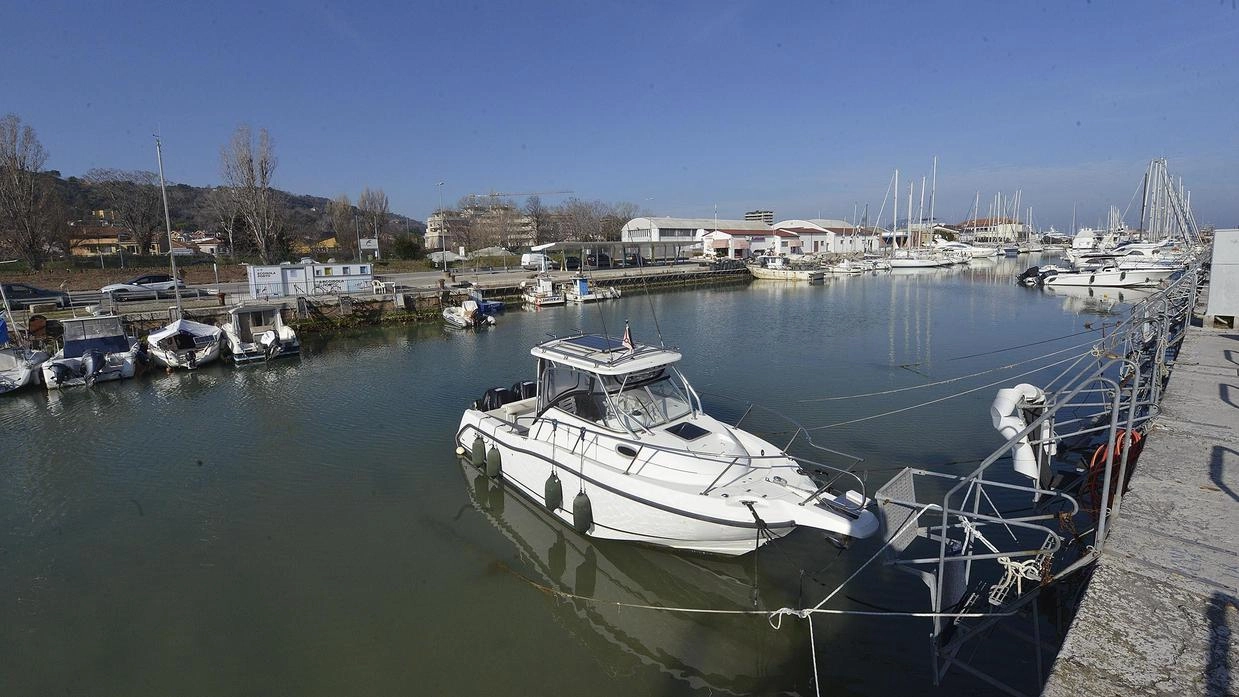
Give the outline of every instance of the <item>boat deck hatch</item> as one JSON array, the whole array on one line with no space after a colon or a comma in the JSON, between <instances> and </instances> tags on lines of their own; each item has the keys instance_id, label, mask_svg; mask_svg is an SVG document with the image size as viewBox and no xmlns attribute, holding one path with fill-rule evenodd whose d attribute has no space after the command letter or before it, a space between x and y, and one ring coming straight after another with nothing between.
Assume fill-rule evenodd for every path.
<instances>
[{"instance_id":1,"label":"boat deck hatch","mask_svg":"<svg viewBox=\"0 0 1239 697\"><path fill-rule=\"evenodd\" d=\"M692 441L709 433L709 431L689 422L682 422L666 429L667 431L688 441Z\"/></svg>"}]
</instances>

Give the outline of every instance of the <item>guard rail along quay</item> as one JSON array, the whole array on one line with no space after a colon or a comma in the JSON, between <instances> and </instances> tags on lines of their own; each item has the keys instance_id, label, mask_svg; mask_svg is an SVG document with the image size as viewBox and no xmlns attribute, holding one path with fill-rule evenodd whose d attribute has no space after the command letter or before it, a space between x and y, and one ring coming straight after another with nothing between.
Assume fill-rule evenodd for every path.
<instances>
[{"instance_id":1,"label":"guard rail along quay","mask_svg":"<svg viewBox=\"0 0 1239 697\"><path fill-rule=\"evenodd\" d=\"M1234 473L1239 461L1239 342L1235 334L1209 334L1190 326L1204 276L1200 260L1103 332L1104 336L1043 385L1021 384L999 389L991 408L992 424L1006 441L965 476L905 467L875 494L882 526L884 563L922 580L929 589L925 611L932 614L928 649L936 685L954 668L1011 695L1045 694L1235 694L1228 669L1235 665L1239 541ZM1027 684L1010 685L977 667L976 652L995 651L1028 675ZM1060 618L1079 610L1055 664L1053 637L1042 637L1044 617L1056 611ZM1174 387L1168 390L1171 370L1178 365Z\"/></svg>"}]
</instances>

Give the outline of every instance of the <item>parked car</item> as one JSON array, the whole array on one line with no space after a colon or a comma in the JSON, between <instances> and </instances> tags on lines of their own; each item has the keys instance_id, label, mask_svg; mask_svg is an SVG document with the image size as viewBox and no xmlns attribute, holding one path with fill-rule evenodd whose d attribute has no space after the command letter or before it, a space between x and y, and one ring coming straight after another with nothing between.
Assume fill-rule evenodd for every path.
<instances>
[{"instance_id":1,"label":"parked car","mask_svg":"<svg viewBox=\"0 0 1239 697\"><path fill-rule=\"evenodd\" d=\"M64 291L44 289L20 283L4 283L3 290L11 308L15 309L25 309L34 304L54 303L59 307L69 307L71 303L70 295Z\"/></svg>"},{"instance_id":2,"label":"parked car","mask_svg":"<svg viewBox=\"0 0 1239 697\"><path fill-rule=\"evenodd\" d=\"M171 291L176 287L185 288L184 282L167 274L146 274L125 282L106 285L99 291L105 294L112 293L139 293L148 294L153 291Z\"/></svg>"},{"instance_id":3,"label":"parked car","mask_svg":"<svg viewBox=\"0 0 1239 697\"><path fill-rule=\"evenodd\" d=\"M611 257L605 253L599 253L597 254L591 254L586 257L586 266L593 268L610 268L612 264Z\"/></svg>"},{"instance_id":4,"label":"parked car","mask_svg":"<svg viewBox=\"0 0 1239 697\"><path fill-rule=\"evenodd\" d=\"M629 254L625 256L624 263L625 266L648 266L649 264L648 260L644 259L640 254Z\"/></svg>"},{"instance_id":5,"label":"parked car","mask_svg":"<svg viewBox=\"0 0 1239 697\"><path fill-rule=\"evenodd\" d=\"M563 259L562 268L564 270L576 270L581 268L581 261L579 257L568 256Z\"/></svg>"}]
</instances>

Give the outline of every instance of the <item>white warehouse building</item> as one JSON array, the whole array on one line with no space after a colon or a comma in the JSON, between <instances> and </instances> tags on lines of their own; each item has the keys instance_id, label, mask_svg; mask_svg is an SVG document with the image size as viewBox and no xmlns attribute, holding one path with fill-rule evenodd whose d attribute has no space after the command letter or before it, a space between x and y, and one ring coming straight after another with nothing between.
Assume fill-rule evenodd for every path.
<instances>
[{"instance_id":1,"label":"white warehouse building","mask_svg":"<svg viewBox=\"0 0 1239 697\"><path fill-rule=\"evenodd\" d=\"M772 227L778 231L794 233L800 238L802 253L807 254L827 253L840 254L876 252L879 245L879 238L856 228L848 221L833 219L790 219L775 223Z\"/></svg>"}]
</instances>

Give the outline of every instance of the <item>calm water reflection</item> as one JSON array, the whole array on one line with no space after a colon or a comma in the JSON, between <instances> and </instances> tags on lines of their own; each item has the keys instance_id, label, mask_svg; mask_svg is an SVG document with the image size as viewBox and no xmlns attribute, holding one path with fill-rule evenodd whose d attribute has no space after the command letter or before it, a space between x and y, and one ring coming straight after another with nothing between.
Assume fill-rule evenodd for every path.
<instances>
[{"instance_id":1,"label":"calm water reflection","mask_svg":"<svg viewBox=\"0 0 1239 697\"><path fill-rule=\"evenodd\" d=\"M308 340L304 358L241 370L223 366L51 394L32 391L0 400L4 455L0 478L0 645L0 695L541 694L551 690L597 695L813 692L807 632L800 620L773 631L762 616L677 615L553 595L547 591L636 604L747 609L813 602L858 567L876 546L865 542L844 555L812 533L797 534L746 560L723 561L585 541L460 467L451 440L462 408L486 388L530 377L529 347L548 334L581 329L620 332L625 318L643 341L657 339L652 306L665 341L685 350L684 370L700 391L733 395L774 407L812 428L817 442L861 456L871 490L902 465L960 470L998 445L986 411L994 389L881 418L837 424L923 402L1013 374L1020 368L934 388L843 400L837 397L903 388L1010 364L1088 339L1087 335L1008 350L1000 349L1088 331L1137 295L1062 295L1016 287L1010 279L1027 261L999 260L948 271L837 278L820 287L771 283L630 297L604 305L509 312L493 330L471 335L423 326ZM835 617L814 621L825 694L856 695L898 690L930 691L923 622ZM926 591L910 577L877 569L840 600L839 607L921 608ZM952 675L943 693L987 693L980 684Z\"/></svg>"}]
</instances>

